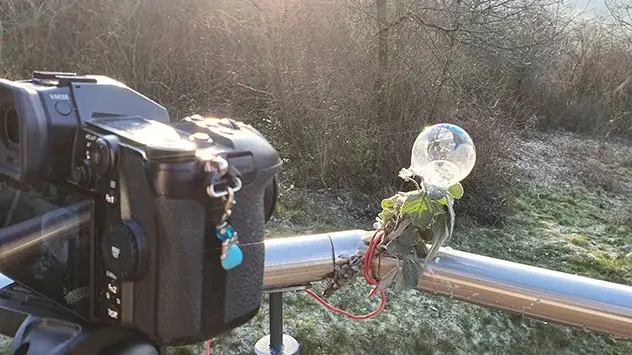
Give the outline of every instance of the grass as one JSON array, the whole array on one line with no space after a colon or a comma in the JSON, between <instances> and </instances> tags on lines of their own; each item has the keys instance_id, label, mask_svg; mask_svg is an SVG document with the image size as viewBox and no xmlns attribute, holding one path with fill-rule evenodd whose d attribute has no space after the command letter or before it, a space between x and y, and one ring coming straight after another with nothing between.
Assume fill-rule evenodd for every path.
<instances>
[{"instance_id":1,"label":"grass","mask_svg":"<svg viewBox=\"0 0 632 355\"><path fill-rule=\"evenodd\" d=\"M284 320L285 332L295 337L301 345L302 354L366 353L389 354L632 354L632 342L509 314L438 296L411 291L400 293L389 291L386 310L376 318L365 321L353 321L334 314L322 307L304 293L287 293L284 297ZM548 188L523 186L515 190L514 210L508 215L508 223L501 229L459 224L451 245L457 249L542 267L632 285L632 233L621 213L632 198L568 188ZM372 206L358 208L351 197L339 199L330 194L293 192L281 197L276 217L269 225L268 237L275 237L358 228L370 229ZM211 354L251 354L256 340L269 333L267 297L264 297L262 309L251 322L213 340ZM342 290L329 300L332 304L356 314L367 313L377 307L377 300L366 298L368 288L360 283L355 287ZM171 354L204 354L203 344L169 350ZM314 286L322 289L322 283Z\"/></svg>"},{"instance_id":2,"label":"grass","mask_svg":"<svg viewBox=\"0 0 632 355\"><path fill-rule=\"evenodd\" d=\"M408 291L403 293L389 292L387 307L378 318L366 321L353 321L331 313L323 308L305 294L289 294L285 296L285 331L299 340L303 354L363 353L412 354L632 354L632 343L607 336L509 314L429 294ZM628 199L575 189L531 187L524 186L516 189L514 209L509 216L507 225L500 229L460 224L451 244L457 249L542 267L632 285L632 232L611 212L624 206ZM267 333L267 305L252 322L214 340L212 354L249 354L255 341ZM376 300L366 300L367 287L359 286L353 289L345 289L331 298L332 304L355 313L366 313L376 307ZM329 209L305 207L299 212L301 220L312 218L318 221L340 221ZM281 225L275 225L273 233L285 233ZM283 215L287 209L280 207L279 212L281 218L289 218ZM335 224L326 230L338 230L341 224Z\"/></svg>"},{"instance_id":3,"label":"grass","mask_svg":"<svg viewBox=\"0 0 632 355\"><path fill-rule=\"evenodd\" d=\"M531 187L516 191L515 210L511 216L509 225L501 230L470 229L464 232L462 238L455 241L457 248L487 255L561 271L580 274L619 283L632 284L632 258L629 254L632 250L632 231L612 212L623 208L626 200L619 196L553 188L535 188ZM485 235L485 239L480 238L481 233Z\"/></svg>"},{"instance_id":4,"label":"grass","mask_svg":"<svg viewBox=\"0 0 632 355\"><path fill-rule=\"evenodd\" d=\"M324 233L333 231L357 228L364 229L369 228L377 212L375 204L367 196L345 192L334 193L330 191L324 191L307 193L291 191L281 195L278 201L275 216L267 225L268 232L266 237L271 238L309 234Z\"/></svg>"}]
</instances>

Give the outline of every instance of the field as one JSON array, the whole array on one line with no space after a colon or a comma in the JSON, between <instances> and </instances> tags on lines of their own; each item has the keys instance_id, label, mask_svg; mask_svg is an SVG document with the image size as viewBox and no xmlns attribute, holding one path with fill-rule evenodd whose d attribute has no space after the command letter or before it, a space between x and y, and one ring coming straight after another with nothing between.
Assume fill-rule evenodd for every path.
<instances>
[{"instance_id":1,"label":"field","mask_svg":"<svg viewBox=\"0 0 632 355\"><path fill-rule=\"evenodd\" d=\"M520 171L521 181L516 182L513 207L504 226L495 228L482 228L457 217L458 228L451 246L457 249L551 269L632 285L632 214L629 206L632 201L632 148L622 144L604 143L565 133L557 133L522 141L514 155L514 163ZM632 354L632 342L499 312L433 295L410 291L399 294L390 291L385 311L373 320L353 321L329 312L304 293L286 294L285 299L285 331L298 339L304 354L388 354ZM352 228L369 228L375 207L364 197L355 196L355 201L347 194L328 192L290 192L283 195L277 216L270 226L269 235L279 236L314 233ZM268 332L267 308L265 306L253 321L214 341L211 354L248 354L257 340ZM367 286L356 286L331 297L333 304L357 314L370 312L377 305L375 300L366 300ZM177 351L203 354L203 346Z\"/></svg>"},{"instance_id":2,"label":"field","mask_svg":"<svg viewBox=\"0 0 632 355\"><path fill-rule=\"evenodd\" d=\"M457 228L451 246L457 249L542 267L632 285L632 147L618 143L604 143L566 133L556 133L522 140L513 154L512 164L519 170L520 181L514 183L514 200L503 227L481 227L457 215ZM408 291L403 293L389 292L386 310L376 318L366 321L353 321L329 312L304 293L285 294L285 331L299 340L303 354L362 354L366 353L401 354L632 354L632 342L512 315L433 295ZM357 228L370 228L377 204L375 198L344 192L284 189L276 215L268 227L269 238ZM211 354L250 354L256 341L268 332L268 311L265 302L262 310L250 323L213 340ZM332 296L331 303L354 313L367 313L376 306L376 300L367 300L368 287L358 285ZM203 345L171 349L170 354L204 354Z\"/></svg>"},{"instance_id":3,"label":"field","mask_svg":"<svg viewBox=\"0 0 632 355\"><path fill-rule=\"evenodd\" d=\"M160 2L140 0L0 0L0 78L11 80L28 79L37 70L101 74L117 80L167 108L172 121L195 114L234 118L258 129L278 151L284 162L283 183L278 211L267 227L268 238L360 228L371 229L381 199L392 195L402 183L396 172L409 165L411 146L422 128L439 122L458 124L472 136L478 152L477 165L464 183L465 196L457 205L457 228L450 247L466 251L632 285L632 17L630 0L611 0L599 16L582 14L577 0L467 0L463 1L371 0L164 0ZM366 353L423 354L632 354L631 342L493 311L446 298L414 292L390 293L385 311L375 320L357 322L335 316L302 292L286 295L285 331L300 340L303 354ZM268 330L266 306L251 322L212 341L212 354L247 354ZM354 313L366 313L376 307L376 300L367 300L367 287L343 289L330 302ZM141 114L132 107L113 105L107 95L97 95L105 114ZM203 344L169 350L173 353L204 354ZM0 131L9 126L5 102L0 96ZM0 337L0 355L8 352L8 339Z\"/></svg>"}]
</instances>

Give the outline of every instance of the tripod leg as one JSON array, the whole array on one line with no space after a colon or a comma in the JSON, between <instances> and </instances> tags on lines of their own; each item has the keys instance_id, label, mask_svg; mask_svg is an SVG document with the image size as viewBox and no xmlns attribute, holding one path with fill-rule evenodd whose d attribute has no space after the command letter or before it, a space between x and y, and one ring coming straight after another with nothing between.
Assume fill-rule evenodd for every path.
<instances>
[{"instance_id":1,"label":"tripod leg","mask_svg":"<svg viewBox=\"0 0 632 355\"><path fill-rule=\"evenodd\" d=\"M40 318L29 315L23 322L15 335L11 351L11 355L135 355L161 355L157 347L150 341L120 327L85 327L75 323L53 318Z\"/></svg>"},{"instance_id":2,"label":"tripod leg","mask_svg":"<svg viewBox=\"0 0 632 355\"><path fill-rule=\"evenodd\" d=\"M130 340L107 349L98 355L160 355L167 354L162 352L156 347L152 344L146 341L140 340Z\"/></svg>"}]
</instances>

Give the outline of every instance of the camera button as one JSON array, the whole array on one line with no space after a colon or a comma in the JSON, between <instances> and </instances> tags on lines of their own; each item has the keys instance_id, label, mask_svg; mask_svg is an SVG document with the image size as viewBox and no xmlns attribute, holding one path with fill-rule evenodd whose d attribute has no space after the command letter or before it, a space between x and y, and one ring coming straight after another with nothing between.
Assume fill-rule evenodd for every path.
<instances>
[{"instance_id":1,"label":"camera button","mask_svg":"<svg viewBox=\"0 0 632 355\"><path fill-rule=\"evenodd\" d=\"M55 109L60 115L67 116L71 114L72 112L72 108L69 102L67 101L59 101L55 103Z\"/></svg>"},{"instance_id":2,"label":"camera button","mask_svg":"<svg viewBox=\"0 0 632 355\"><path fill-rule=\"evenodd\" d=\"M231 129L239 129L239 128L235 121L231 119L224 118L218 121L218 123L222 126Z\"/></svg>"},{"instance_id":3,"label":"camera button","mask_svg":"<svg viewBox=\"0 0 632 355\"><path fill-rule=\"evenodd\" d=\"M222 126L228 128L233 128L232 124L225 118L221 119L217 122Z\"/></svg>"},{"instance_id":4,"label":"camera button","mask_svg":"<svg viewBox=\"0 0 632 355\"><path fill-rule=\"evenodd\" d=\"M219 127L219 133L226 135L233 135L235 133L233 129L225 127Z\"/></svg>"},{"instance_id":5,"label":"camera button","mask_svg":"<svg viewBox=\"0 0 632 355\"><path fill-rule=\"evenodd\" d=\"M109 317L115 319L119 318L118 317L118 312L109 308L107 309L108 315Z\"/></svg>"},{"instance_id":6,"label":"camera button","mask_svg":"<svg viewBox=\"0 0 632 355\"><path fill-rule=\"evenodd\" d=\"M211 140L210 136L206 133L202 132L197 132L193 134L188 138L191 140L205 141L209 141Z\"/></svg>"}]
</instances>

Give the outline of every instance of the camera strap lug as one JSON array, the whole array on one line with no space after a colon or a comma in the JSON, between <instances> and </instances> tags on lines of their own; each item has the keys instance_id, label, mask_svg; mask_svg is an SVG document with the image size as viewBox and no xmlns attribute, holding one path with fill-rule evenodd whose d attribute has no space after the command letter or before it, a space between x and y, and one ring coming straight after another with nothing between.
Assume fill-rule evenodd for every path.
<instances>
[{"instance_id":1,"label":"camera strap lug","mask_svg":"<svg viewBox=\"0 0 632 355\"><path fill-rule=\"evenodd\" d=\"M221 181L224 178L228 178L233 185L232 189L234 193L240 190L242 186L242 182L233 167L228 165L228 162L223 158L218 156L211 160L206 162L204 168L209 175L207 180L208 182L206 189L208 196L214 198L222 198L228 196L228 185ZM216 189L219 185L225 185L224 191Z\"/></svg>"},{"instance_id":2,"label":"camera strap lug","mask_svg":"<svg viewBox=\"0 0 632 355\"><path fill-rule=\"evenodd\" d=\"M234 193L240 190L242 186L242 182L233 169L223 157L216 157L205 164L205 171L208 175L208 183L205 190L210 198L221 198L224 203L224 212L220 222L216 228L216 236L222 243L222 251L220 259L221 265L226 271L234 268L241 264L243 260L243 253L238 244L238 234L229 222L232 211L232 207L236 202L234 199ZM229 182L222 182L226 177ZM219 185L223 188L218 190Z\"/></svg>"}]
</instances>

